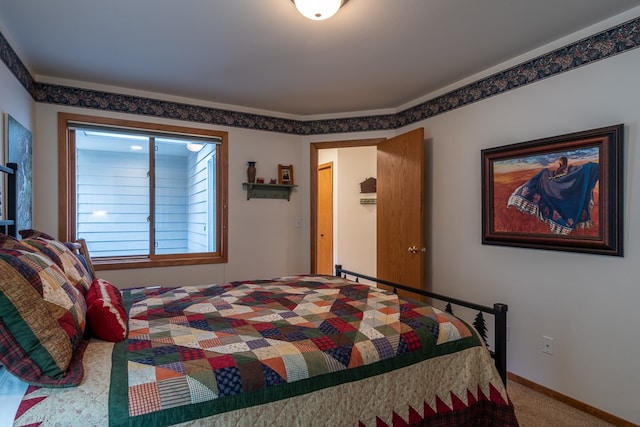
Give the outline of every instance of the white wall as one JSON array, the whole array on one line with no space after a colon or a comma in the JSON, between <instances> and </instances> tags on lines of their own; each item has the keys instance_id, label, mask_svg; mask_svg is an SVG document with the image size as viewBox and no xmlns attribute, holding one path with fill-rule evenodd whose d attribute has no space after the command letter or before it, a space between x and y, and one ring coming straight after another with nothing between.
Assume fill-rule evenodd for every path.
<instances>
[{"instance_id":1,"label":"white wall","mask_svg":"<svg viewBox=\"0 0 640 427\"><path fill-rule=\"evenodd\" d=\"M345 268L372 276L376 275L376 205L364 205L359 202L361 198L375 198L375 194L361 194L359 183L370 177L376 177L376 149L373 145L369 147L349 147L334 149L322 149L318 151L318 164L333 162L334 183L334 264L339 263L343 264Z\"/></svg>"},{"instance_id":2,"label":"white wall","mask_svg":"<svg viewBox=\"0 0 640 427\"><path fill-rule=\"evenodd\" d=\"M0 111L2 114L0 121L0 161L6 164L6 131L5 127L6 123L5 116L10 115L26 128L30 130L33 135L34 129L35 103L26 90L6 67L3 63L0 63Z\"/></svg>"},{"instance_id":3,"label":"white wall","mask_svg":"<svg viewBox=\"0 0 640 427\"><path fill-rule=\"evenodd\" d=\"M640 67L640 51L636 50L477 103L418 123L425 128L427 137L432 140L432 248L431 257L433 290L470 299L489 305L497 301L509 304L510 340L508 344L508 369L514 373L634 423L640 423L640 342L635 331L640 323L640 311L636 308L640 297L640 228L636 219L640 213L640 189L638 185L640 101L640 88L637 78ZM480 153L482 149L612 125L625 124L624 167L625 171L624 226L625 258L481 245L481 170ZM554 338L554 355L546 355L541 352L543 334Z\"/></svg>"},{"instance_id":4,"label":"white wall","mask_svg":"<svg viewBox=\"0 0 640 427\"><path fill-rule=\"evenodd\" d=\"M359 202L361 198L373 198L376 194L361 194L359 183L370 177L377 177L376 170L376 147L350 147L338 149L338 161L340 165L336 182L338 213L336 218L337 226L336 243L336 262L343 263L345 268L372 276L376 275L376 204L363 205Z\"/></svg>"},{"instance_id":5,"label":"white wall","mask_svg":"<svg viewBox=\"0 0 640 427\"><path fill-rule=\"evenodd\" d=\"M8 114L33 133L34 127L34 115L35 103L29 94L8 69L0 62L0 164L4 165L8 162L7 143L7 116ZM0 190L0 198L3 204L6 200L5 195ZM0 179L0 186L5 181L6 174L1 174ZM2 211L6 215L7 211L6 206L2 206ZM0 232L5 232L5 228L0 226ZM33 188L34 199L36 189Z\"/></svg>"}]
</instances>

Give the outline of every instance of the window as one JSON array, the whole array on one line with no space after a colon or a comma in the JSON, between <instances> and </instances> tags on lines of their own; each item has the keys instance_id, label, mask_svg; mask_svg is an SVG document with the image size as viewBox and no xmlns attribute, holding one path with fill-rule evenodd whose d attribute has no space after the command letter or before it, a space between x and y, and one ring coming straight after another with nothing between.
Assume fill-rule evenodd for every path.
<instances>
[{"instance_id":1,"label":"window","mask_svg":"<svg viewBox=\"0 0 640 427\"><path fill-rule=\"evenodd\" d=\"M60 237L69 240L85 238L97 268L103 269L226 262L227 175L226 132L136 122L59 113L60 181Z\"/></svg>"}]
</instances>

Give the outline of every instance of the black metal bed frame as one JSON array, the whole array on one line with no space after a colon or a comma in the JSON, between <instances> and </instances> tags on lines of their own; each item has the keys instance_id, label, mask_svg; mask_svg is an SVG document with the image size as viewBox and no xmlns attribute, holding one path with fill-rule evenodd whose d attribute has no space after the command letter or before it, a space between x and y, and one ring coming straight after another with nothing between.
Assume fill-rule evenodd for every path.
<instances>
[{"instance_id":1,"label":"black metal bed frame","mask_svg":"<svg viewBox=\"0 0 640 427\"><path fill-rule=\"evenodd\" d=\"M0 164L0 183L2 183L3 178L3 174L7 174L7 188L2 189L7 192L5 200L0 199L0 203L3 203L6 199L6 205L2 206L4 214L4 219L0 219L0 230L4 230L4 233L15 237L17 234L17 226L16 222L17 218L17 163L7 163L6 166ZM0 197L2 197L1 191L0 193Z\"/></svg>"},{"instance_id":2,"label":"black metal bed frame","mask_svg":"<svg viewBox=\"0 0 640 427\"><path fill-rule=\"evenodd\" d=\"M494 350L489 350L502 380L506 387L507 373L506 361L507 351L507 316L508 306L499 302L490 307L481 305L420 289L416 289L403 285L343 269L341 265L335 265L335 276L345 278L348 276L354 276L357 283L360 278L388 286L393 288L394 294L399 289L430 298L436 299L447 303L446 311L453 313L450 303L477 311L481 320L483 312L494 316ZM486 343L486 336L479 332Z\"/></svg>"}]
</instances>

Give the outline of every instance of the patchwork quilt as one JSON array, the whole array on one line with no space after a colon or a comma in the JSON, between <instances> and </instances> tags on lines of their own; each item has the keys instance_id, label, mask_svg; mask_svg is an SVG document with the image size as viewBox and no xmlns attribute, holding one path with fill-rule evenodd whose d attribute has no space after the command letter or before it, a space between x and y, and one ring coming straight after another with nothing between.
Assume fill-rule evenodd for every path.
<instances>
[{"instance_id":1,"label":"patchwork quilt","mask_svg":"<svg viewBox=\"0 0 640 427\"><path fill-rule=\"evenodd\" d=\"M85 353L85 382L75 389L29 388L14 425L74 425L80 412L85 425L142 426L187 425L292 425L375 426L428 425L517 425L512 406L487 351L474 330L454 316L422 303L399 298L392 293L331 276L298 276L274 279L182 288L143 288L124 291L124 299L129 310L128 339L115 344L93 340Z\"/></svg>"}]
</instances>

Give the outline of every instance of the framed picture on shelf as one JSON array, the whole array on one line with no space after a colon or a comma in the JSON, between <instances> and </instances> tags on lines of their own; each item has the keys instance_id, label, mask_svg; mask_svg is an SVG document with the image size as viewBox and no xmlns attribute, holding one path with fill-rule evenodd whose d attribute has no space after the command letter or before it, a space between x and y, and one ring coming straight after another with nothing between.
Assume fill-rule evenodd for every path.
<instances>
[{"instance_id":1,"label":"framed picture on shelf","mask_svg":"<svg viewBox=\"0 0 640 427\"><path fill-rule=\"evenodd\" d=\"M623 178L622 146L624 125L613 126L482 150L482 243L485 244L623 256L623 195L622 186Z\"/></svg>"},{"instance_id":2,"label":"framed picture on shelf","mask_svg":"<svg viewBox=\"0 0 640 427\"><path fill-rule=\"evenodd\" d=\"M286 165L278 164L278 184L294 185L293 166L291 165Z\"/></svg>"}]
</instances>

